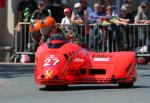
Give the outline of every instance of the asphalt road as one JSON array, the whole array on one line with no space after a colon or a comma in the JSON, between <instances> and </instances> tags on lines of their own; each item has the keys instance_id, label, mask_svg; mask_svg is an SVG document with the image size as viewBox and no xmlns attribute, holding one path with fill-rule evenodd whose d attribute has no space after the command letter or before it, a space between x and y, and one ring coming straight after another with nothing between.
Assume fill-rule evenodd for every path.
<instances>
[{"instance_id":1,"label":"asphalt road","mask_svg":"<svg viewBox=\"0 0 150 103\"><path fill-rule=\"evenodd\" d=\"M147 64L147 66L139 66L138 73L138 80L135 84L134 88L122 89L124 88L119 88L115 85L79 85L71 86L66 90L45 90L43 87L35 85L33 75L33 65L24 65L8 64L10 65L4 64L0 64L0 103L150 103L149 98L150 100L150 68Z\"/></svg>"}]
</instances>

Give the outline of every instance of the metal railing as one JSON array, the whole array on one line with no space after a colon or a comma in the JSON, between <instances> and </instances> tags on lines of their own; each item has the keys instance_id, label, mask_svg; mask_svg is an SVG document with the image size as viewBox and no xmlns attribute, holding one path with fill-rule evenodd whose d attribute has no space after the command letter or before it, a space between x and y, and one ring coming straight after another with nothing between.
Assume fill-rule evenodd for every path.
<instances>
[{"instance_id":1,"label":"metal railing","mask_svg":"<svg viewBox=\"0 0 150 103\"><path fill-rule=\"evenodd\" d=\"M29 29L30 23L28 22L21 22L23 23L19 23L20 27L19 26L20 30L16 29L19 27L15 28L15 50L17 54L23 54L21 53L25 52L29 54L34 54L34 53L31 48L32 46L33 41L32 40Z\"/></svg>"},{"instance_id":2,"label":"metal railing","mask_svg":"<svg viewBox=\"0 0 150 103\"><path fill-rule=\"evenodd\" d=\"M150 56L150 46L149 48L150 44L150 34L149 36L150 30L150 25L144 24L130 24L129 27L129 33L132 33L132 35L130 34L128 34L132 36L130 38L131 40L130 45L133 47L131 48L137 52L137 56Z\"/></svg>"},{"instance_id":3,"label":"metal railing","mask_svg":"<svg viewBox=\"0 0 150 103\"><path fill-rule=\"evenodd\" d=\"M137 56L150 56L150 52L149 48L150 42L150 38L149 34L150 30L150 25L140 24L130 24L127 26L118 26L114 25L108 26L104 26L92 24L88 25L81 25L75 26L77 25L73 25L73 30L81 39L83 41L88 45L88 47L93 49L94 51L99 52L106 52L125 51L135 51L137 52ZM18 54L19 55L26 54L33 55L34 53L34 46L32 38L30 34L29 29L30 23L26 22L23 22L19 24L20 26L20 30L19 30L15 28L15 41L14 39L15 45L15 53L17 59ZM14 61L17 62L16 60Z\"/></svg>"},{"instance_id":4,"label":"metal railing","mask_svg":"<svg viewBox=\"0 0 150 103\"><path fill-rule=\"evenodd\" d=\"M34 46L33 41L31 37L29 29L30 23L31 22L22 22L18 24L14 30L15 30L14 33L15 33L14 38L14 53L15 51L14 56L14 62L17 62L21 55L26 54L30 55L34 55L33 46L33 44Z\"/></svg>"}]
</instances>

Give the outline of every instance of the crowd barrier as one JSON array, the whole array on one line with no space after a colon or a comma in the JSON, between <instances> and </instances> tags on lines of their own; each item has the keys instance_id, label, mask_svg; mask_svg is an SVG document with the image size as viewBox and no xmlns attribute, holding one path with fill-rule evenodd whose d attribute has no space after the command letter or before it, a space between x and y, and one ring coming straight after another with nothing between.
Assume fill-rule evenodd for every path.
<instances>
[{"instance_id":1,"label":"crowd barrier","mask_svg":"<svg viewBox=\"0 0 150 103\"><path fill-rule=\"evenodd\" d=\"M35 52L33 51L34 47L33 44L34 46L32 38L30 34L29 28L30 24L30 22L22 22L18 24L14 30L15 30L14 35L15 33L14 38L14 55L13 53L14 60L12 61L16 62L20 62L21 55L34 55Z\"/></svg>"},{"instance_id":2,"label":"crowd barrier","mask_svg":"<svg viewBox=\"0 0 150 103\"><path fill-rule=\"evenodd\" d=\"M138 57L139 56L150 56L150 34L149 36L150 32L150 25L144 24L130 24L128 28L129 32L126 34L129 35L130 45L132 48L132 50L136 51Z\"/></svg>"},{"instance_id":3,"label":"crowd barrier","mask_svg":"<svg viewBox=\"0 0 150 103\"><path fill-rule=\"evenodd\" d=\"M93 51L100 52L106 52L125 51L136 51L138 57L139 56L150 56L148 47L149 49L150 39L149 32L150 25L140 24L130 24L127 26L119 26L113 25L109 26L105 26L93 24L89 24L91 25L77 25L79 26L74 25L72 26L75 33L78 34L79 38L88 45L88 47L93 49ZM15 28L15 41L14 39L15 44L14 48L15 52L15 58L14 62L17 62L17 57L18 59L20 55L28 54L29 55L34 55L34 44L30 33L29 30L30 23L26 22L23 22L19 24L20 26L19 30Z\"/></svg>"}]
</instances>

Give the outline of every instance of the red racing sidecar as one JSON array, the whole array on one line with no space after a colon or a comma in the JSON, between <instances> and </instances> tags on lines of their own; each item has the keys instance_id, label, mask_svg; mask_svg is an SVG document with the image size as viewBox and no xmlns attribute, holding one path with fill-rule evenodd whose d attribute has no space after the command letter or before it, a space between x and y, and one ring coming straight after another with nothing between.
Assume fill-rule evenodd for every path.
<instances>
[{"instance_id":1,"label":"red racing sidecar","mask_svg":"<svg viewBox=\"0 0 150 103\"><path fill-rule=\"evenodd\" d=\"M109 53L105 52L95 52L89 51L75 44L61 40L57 39L59 40L54 40L44 43L43 44L39 46L35 55L35 81L37 84L44 85L47 87L54 86L67 86L71 84L119 84L119 86L124 87L132 87L137 78L136 69L136 59L135 52L113 52Z\"/></svg>"}]
</instances>

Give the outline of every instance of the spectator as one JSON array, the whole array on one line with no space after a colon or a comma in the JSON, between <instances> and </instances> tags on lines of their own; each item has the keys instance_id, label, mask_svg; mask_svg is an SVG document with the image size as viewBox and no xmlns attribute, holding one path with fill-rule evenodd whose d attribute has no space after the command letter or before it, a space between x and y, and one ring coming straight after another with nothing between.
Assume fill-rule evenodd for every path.
<instances>
[{"instance_id":1,"label":"spectator","mask_svg":"<svg viewBox=\"0 0 150 103\"><path fill-rule=\"evenodd\" d=\"M133 0L126 0L124 4L121 6L127 10L121 10L121 11L124 16L119 15L121 16L120 17L125 19L129 19L131 21L128 23L134 23L134 19L136 14L136 12L133 8ZM133 30L132 32L133 29L131 25L130 27L130 31L128 27L123 28L125 29L125 33L123 33L127 35L125 35L126 39L126 42L124 42L124 50L127 50L132 49L133 45ZM132 39L132 43L131 41ZM126 48L125 46L126 44Z\"/></svg>"},{"instance_id":2,"label":"spectator","mask_svg":"<svg viewBox=\"0 0 150 103\"><path fill-rule=\"evenodd\" d=\"M54 1L55 0L44 0L44 2L45 2L47 7L49 8L47 9L51 9L48 7L51 7Z\"/></svg>"},{"instance_id":3,"label":"spectator","mask_svg":"<svg viewBox=\"0 0 150 103\"><path fill-rule=\"evenodd\" d=\"M119 11L118 13L118 9L117 5L118 7L117 2L118 1L122 1L123 0L119 0L115 1L117 0L101 0L102 5L106 8L107 6L111 6L113 10L113 14L111 15L116 16L118 16ZM120 4L120 3L119 2L119 4ZM115 4L116 4L116 5L115 6Z\"/></svg>"},{"instance_id":4,"label":"spectator","mask_svg":"<svg viewBox=\"0 0 150 103\"><path fill-rule=\"evenodd\" d=\"M33 26L35 22L39 20L44 19L49 16L51 16L51 11L46 9L46 5L44 1L42 0L40 0L38 3L38 9L34 11L33 15L32 16L30 22L31 20L31 22ZM31 33L31 36L33 40L34 44L34 50L36 50L39 44L39 42L43 42L47 39L47 35L40 32L41 31L38 31Z\"/></svg>"},{"instance_id":5,"label":"spectator","mask_svg":"<svg viewBox=\"0 0 150 103\"><path fill-rule=\"evenodd\" d=\"M61 4L62 3L64 7L70 7L71 6L70 3L71 5L71 0L61 0Z\"/></svg>"},{"instance_id":6,"label":"spectator","mask_svg":"<svg viewBox=\"0 0 150 103\"><path fill-rule=\"evenodd\" d=\"M133 0L126 0L125 3L128 7L128 11L131 13L133 10L132 6Z\"/></svg>"},{"instance_id":7,"label":"spectator","mask_svg":"<svg viewBox=\"0 0 150 103\"><path fill-rule=\"evenodd\" d=\"M82 10L82 6L81 3L75 3L74 6L74 11L72 12L71 21L73 24L77 24L78 25L83 24L87 24L88 20L88 15L86 10Z\"/></svg>"},{"instance_id":8,"label":"spectator","mask_svg":"<svg viewBox=\"0 0 150 103\"><path fill-rule=\"evenodd\" d=\"M149 1L150 0L136 0L138 4L140 4L144 2L145 3Z\"/></svg>"},{"instance_id":9,"label":"spectator","mask_svg":"<svg viewBox=\"0 0 150 103\"><path fill-rule=\"evenodd\" d=\"M81 6L82 4L82 9L87 11L87 14L89 14L93 12L92 8L88 6L89 0L80 0Z\"/></svg>"},{"instance_id":10,"label":"spectator","mask_svg":"<svg viewBox=\"0 0 150 103\"><path fill-rule=\"evenodd\" d=\"M34 11L33 15L32 16L30 21L33 23L37 21L38 20L43 19L48 16L51 16L51 10L47 9L49 10L46 9L46 5L44 1L42 0L40 0L38 3L38 9Z\"/></svg>"},{"instance_id":11,"label":"spectator","mask_svg":"<svg viewBox=\"0 0 150 103\"><path fill-rule=\"evenodd\" d=\"M104 16L105 14L103 10L103 7L98 3L94 3L94 12L90 13L89 16L89 23L91 24L97 24L95 25L94 26L92 25L90 30L90 34L89 37L90 35L89 42L89 47L93 47L94 49L98 48L99 45L96 43L97 42L99 41L94 42L96 41L95 40L101 39L102 36L100 37L98 39L98 36L96 35L99 35L97 34L102 32L98 29L97 23L99 22L101 16ZM93 37L97 37L96 39Z\"/></svg>"},{"instance_id":12,"label":"spectator","mask_svg":"<svg viewBox=\"0 0 150 103\"><path fill-rule=\"evenodd\" d=\"M75 3L74 6L74 11L72 12L71 19L72 24L76 25L74 26L76 31L75 30L76 34L81 34L79 35L80 39L86 38L85 37L86 34L85 29L88 22L88 15L86 10L82 9L82 7L81 3ZM86 39L85 39L83 40L88 40Z\"/></svg>"},{"instance_id":13,"label":"spectator","mask_svg":"<svg viewBox=\"0 0 150 103\"><path fill-rule=\"evenodd\" d=\"M32 14L34 11L35 10L37 9L37 3L33 0L21 0L23 1L19 2L18 9L18 18L17 31L20 31L21 27L20 22L29 22Z\"/></svg>"},{"instance_id":14,"label":"spectator","mask_svg":"<svg viewBox=\"0 0 150 103\"><path fill-rule=\"evenodd\" d=\"M122 49L127 50L131 49L131 45L133 45L130 43L133 43L129 41L132 39L130 39L133 33L131 32L131 28L129 33L129 28L128 27L124 27L123 29L122 27L122 34L125 39L122 40L124 40L123 43L124 48ZM128 6L129 5L125 4L121 6L120 13L119 17L125 19L129 19L131 24L132 22L133 24L133 19L131 15L133 15L129 13L128 10Z\"/></svg>"},{"instance_id":15,"label":"spectator","mask_svg":"<svg viewBox=\"0 0 150 103\"><path fill-rule=\"evenodd\" d=\"M114 5L115 4L115 0L102 0L102 4L106 6L105 7L109 6L110 5Z\"/></svg>"},{"instance_id":16,"label":"spectator","mask_svg":"<svg viewBox=\"0 0 150 103\"><path fill-rule=\"evenodd\" d=\"M63 28L68 32L73 32L73 28L71 22L71 9L70 8L66 8L65 7L64 12L65 17L62 19L61 23L61 27L63 30Z\"/></svg>"},{"instance_id":17,"label":"spectator","mask_svg":"<svg viewBox=\"0 0 150 103\"><path fill-rule=\"evenodd\" d=\"M121 6L120 13L119 17L124 18L128 18L126 17L127 15L127 5L125 4Z\"/></svg>"},{"instance_id":18,"label":"spectator","mask_svg":"<svg viewBox=\"0 0 150 103\"><path fill-rule=\"evenodd\" d=\"M148 17L148 13L149 13L147 9L147 7L145 3L141 3L138 8L138 10L137 15L136 15L134 20L136 21L134 23L138 24L138 23L142 24L140 23L144 24L147 24L148 23L148 19L150 19L150 17Z\"/></svg>"},{"instance_id":19,"label":"spectator","mask_svg":"<svg viewBox=\"0 0 150 103\"><path fill-rule=\"evenodd\" d=\"M30 18L32 14L34 11L35 10L37 9L37 3L33 0L23 0L19 3L18 10L18 22L29 22L30 20Z\"/></svg>"},{"instance_id":20,"label":"spectator","mask_svg":"<svg viewBox=\"0 0 150 103\"><path fill-rule=\"evenodd\" d=\"M71 9L69 8L65 8L64 11L65 16L62 20L61 22L61 26L63 33L64 34L65 34L66 39L73 43L77 44L83 47L87 46L82 42L78 36L78 34L77 34L73 31L73 27L71 21Z\"/></svg>"},{"instance_id":21,"label":"spectator","mask_svg":"<svg viewBox=\"0 0 150 103\"><path fill-rule=\"evenodd\" d=\"M125 19L127 19L131 22L129 23L133 23L134 22L134 18L133 14L132 14L128 11L129 9L127 4L123 4L121 7L119 17Z\"/></svg>"},{"instance_id":22,"label":"spectator","mask_svg":"<svg viewBox=\"0 0 150 103\"><path fill-rule=\"evenodd\" d=\"M22 42L18 41L19 42L21 43L18 43L20 45L21 49L22 52L26 51L28 51L26 50L30 48L27 48L27 44L24 43L28 43L30 42L29 39L29 29L28 25L23 25L19 23L22 22L29 22L32 14L34 11L35 10L37 9L37 3L33 0L23 0L19 2L18 9L18 22L16 30L19 31L17 32L21 34L19 35L22 40L20 41Z\"/></svg>"},{"instance_id":23,"label":"spectator","mask_svg":"<svg viewBox=\"0 0 150 103\"><path fill-rule=\"evenodd\" d=\"M135 15L135 19L134 23L137 24L149 24L150 23L150 19L149 21L150 17L148 17L149 13L148 15L149 12L147 8L147 5L145 3L141 3L138 7L138 11L136 17ZM144 34L148 31L145 31L143 27L138 27L137 34L139 35L135 35L136 37L135 36L136 40L135 43L136 41L136 47L142 46L142 42L145 44L146 43L147 35Z\"/></svg>"},{"instance_id":24,"label":"spectator","mask_svg":"<svg viewBox=\"0 0 150 103\"><path fill-rule=\"evenodd\" d=\"M64 7L61 2L61 0L53 0L52 5L51 4L50 8L52 12L52 17L54 17L57 23L60 23L64 15L63 13Z\"/></svg>"},{"instance_id":25,"label":"spectator","mask_svg":"<svg viewBox=\"0 0 150 103\"><path fill-rule=\"evenodd\" d=\"M107 6L106 9L106 16L104 16L110 20L110 22L111 22L117 25L126 25L124 26L128 25L128 24L130 20L129 19L125 19L118 17L114 17L113 14L112 16L113 10L111 6Z\"/></svg>"},{"instance_id":26,"label":"spectator","mask_svg":"<svg viewBox=\"0 0 150 103\"><path fill-rule=\"evenodd\" d=\"M126 16L129 20L130 18L130 23L134 23L134 18L136 14L136 11L133 10L133 1L131 0L126 0L124 6L125 6L127 10Z\"/></svg>"},{"instance_id":27,"label":"spectator","mask_svg":"<svg viewBox=\"0 0 150 103\"><path fill-rule=\"evenodd\" d=\"M112 47L112 43L113 41L115 45L115 42L117 42L117 46L116 48L114 44L114 48L113 46L114 50L122 50L121 46L122 48L121 41L121 36L122 36L119 30L120 30L119 26L117 25L124 25L124 26L128 25L129 19L124 19L119 17L115 17L112 15L113 11L112 7L111 6L107 6L106 9L106 14L107 15L104 17L108 19L110 23L112 23L109 28L109 32L110 30L109 35L110 33L108 40L109 38L110 43L109 41L109 46ZM111 50L113 48L110 48L110 52ZM113 35L112 33L113 30Z\"/></svg>"},{"instance_id":28,"label":"spectator","mask_svg":"<svg viewBox=\"0 0 150 103\"><path fill-rule=\"evenodd\" d=\"M99 3L95 3L94 6L94 12L90 13L89 16L89 23L92 23L90 24L95 23L99 22L100 17L105 15L105 14L103 10L102 6L99 5Z\"/></svg>"}]
</instances>

